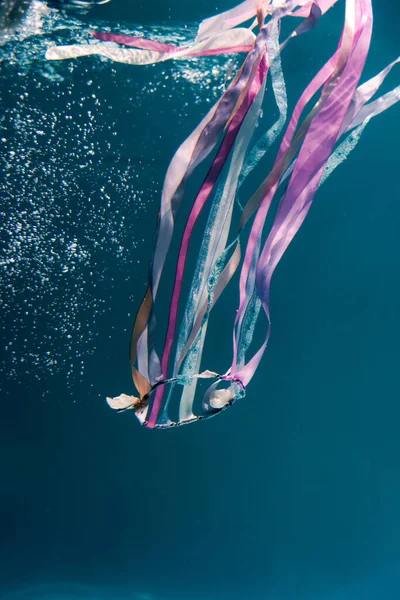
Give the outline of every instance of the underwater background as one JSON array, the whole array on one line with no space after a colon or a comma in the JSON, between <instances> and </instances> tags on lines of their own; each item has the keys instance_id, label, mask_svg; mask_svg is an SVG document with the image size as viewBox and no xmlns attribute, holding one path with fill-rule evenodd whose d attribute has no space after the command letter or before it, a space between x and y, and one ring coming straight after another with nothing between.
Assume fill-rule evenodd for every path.
<instances>
[{"instance_id":1,"label":"underwater background","mask_svg":"<svg viewBox=\"0 0 400 600\"><path fill-rule=\"evenodd\" d=\"M317 193L311 212L280 263L272 283L272 334L266 355L247 391L247 397L213 420L168 431L142 429L131 413L116 415L107 407L104 396L132 392L128 355L129 331L146 286L148 262L164 174L173 153L223 91L240 58L207 58L138 68L94 58L47 63L44 52L52 44L84 41L93 25L183 43L194 36L199 20L231 7L231 0L112 1L83 13L34 1L14 34L0 46L1 141L0 170L1 401L0 430L0 600L213 600L220 599L279 600L400 599L400 382L400 253L399 106L395 106L369 123L356 149ZM342 1L312 31L289 48L282 61L292 103L337 42L343 15ZM400 4L394 0L374 0L375 28L364 81L399 55ZM222 302L237 307L235 286L228 289ZM255 188L266 170L262 162L251 176ZM383 92L399 82L396 66ZM226 339L226 359L229 364L232 340ZM208 334L220 343L217 326Z\"/></svg>"}]
</instances>

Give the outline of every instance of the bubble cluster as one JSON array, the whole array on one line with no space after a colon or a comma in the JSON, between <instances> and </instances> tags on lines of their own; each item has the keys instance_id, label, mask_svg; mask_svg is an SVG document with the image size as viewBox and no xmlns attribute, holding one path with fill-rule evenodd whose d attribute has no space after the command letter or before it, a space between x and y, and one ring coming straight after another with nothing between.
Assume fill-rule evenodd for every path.
<instances>
[{"instance_id":1,"label":"bubble cluster","mask_svg":"<svg viewBox=\"0 0 400 600\"><path fill-rule=\"evenodd\" d=\"M72 393L84 376L87 358L97 352L99 341L98 323L109 310L110 287L116 293L122 291L136 307L139 299L134 293L134 265L150 258L139 251L146 240L141 220L147 209L156 215L166 164L157 133L166 112L156 110L174 99L173 111L179 111L179 119L192 118L193 105L197 106L199 118L220 94L232 69L232 60L196 59L143 69L116 65L102 58L54 63L46 62L45 53L48 45L87 42L89 28L107 30L106 24L85 25L35 1L20 28L0 46L2 105L0 124L0 214L3 228L0 239L1 333L2 359L0 375L3 381L27 377L40 381L44 397L48 392L46 380L57 372ZM195 28L157 27L151 30L141 27L128 31L114 25L113 30L184 44L194 36ZM132 316L126 315L126 325L130 328ZM169 153L172 146L164 141Z\"/></svg>"}]
</instances>

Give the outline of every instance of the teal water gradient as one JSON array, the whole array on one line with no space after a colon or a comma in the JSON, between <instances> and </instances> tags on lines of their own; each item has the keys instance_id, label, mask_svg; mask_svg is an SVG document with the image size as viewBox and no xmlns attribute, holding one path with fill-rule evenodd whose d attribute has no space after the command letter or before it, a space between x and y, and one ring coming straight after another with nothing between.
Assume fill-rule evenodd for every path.
<instances>
[{"instance_id":1,"label":"teal water gradient","mask_svg":"<svg viewBox=\"0 0 400 600\"><path fill-rule=\"evenodd\" d=\"M12 152L28 119L37 119L34 127L47 135L23 138L34 150L51 131L43 114L59 114L55 154L46 141L23 172L14 169L2 188L2 210L6 216L15 206L15 194L23 188L26 199L36 200L50 189L47 218L67 234L73 220L77 241L92 252L80 262L81 303L72 308L81 326L72 331L69 343L85 362L84 373L67 384L67 367L41 374L42 362L28 372L18 361L53 334L48 327L54 311L50 293L44 297L48 315L36 320L34 333L30 311L21 322L14 377L3 374L0 428L0 598L28 600L112 599L161 600L271 599L298 600L394 600L400 597L400 523L399 358L400 255L399 110L396 106L371 122L354 152L318 192L313 208L277 270L272 286L272 333L268 351L243 401L211 421L166 432L142 430L130 413L116 416L105 404L104 395L131 391L127 350L130 326L143 292L162 179L172 152L206 112L210 87L217 84L218 76L205 86L177 77L172 66L137 68L91 60L57 66L60 81L39 75L46 62L39 56L35 71L20 76L19 53L0 73L5 106L11 111L22 94L29 93L17 122L14 111L3 114L7 152ZM228 1L130 3L125 0L114 0L90 13L85 20L125 23L128 28L156 21L181 29L229 6ZM287 57L285 67L292 99L335 42L341 17L339 7ZM394 0L375 1L375 31L365 78L373 75L399 54L400 7ZM14 305L30 302L36 272L43 272L35 256L30 269L15 277ZM48 267L62 326L64 298L76 294L74 273L56 280L56 267ZM89 109L94 127L89 133L102 158L86 154L83 137L72 138L69 121L87 123ZM122 239L124 251L98 226L88 229L100 209ZM5 288L8 332L15 331L15 313ZM76 99L91 98L93 88L101 104L82 108ZM60 356L70 351L47 342L52 354ZM140 211L131 196L133 189L147 206ZM215 329L215 345L223 353L225 345ZM1 246L7 249L13 239L4 231ZM48 176L42 168L52 161L58 166ZM94 299L104 301L107 311L96 310ZM393 71L387 89L398 82L398 71ZM122 172L127 173L126 187L118 187ZM11 338L4 328L2 349ZM233 289L227 303L237 304ZM262 164L253 174L262 177ZM36 234L47 229L44 221Z\"/></svg>"}]
</instances>

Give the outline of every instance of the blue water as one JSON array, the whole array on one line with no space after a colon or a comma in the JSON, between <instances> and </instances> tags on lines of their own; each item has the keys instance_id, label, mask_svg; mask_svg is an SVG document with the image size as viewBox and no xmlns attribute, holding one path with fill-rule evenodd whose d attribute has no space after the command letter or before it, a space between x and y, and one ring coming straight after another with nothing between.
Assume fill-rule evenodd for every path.
<instances>
[{"instance_id":1,"label":"blue water","mask_svg":"<svg viewBox=\"0 0 400 600\"><path fill-rule=\"evenodd\" d=\"M230 69L223 58L136 68L92 58L48 64L43 56L49 44L85 40L87 24L123 26L129 31L149 34L154 23L161 35L183 42L192 36L200 19L232 6L229 0L192 2L112 0L85 15L60 14L36 2L22 29L3 48L0 74L1 106L1 299L0 540L0 598L6 600L235 600L394 600L400 598L400 409L399 358L400 254L399 105L370 122L356 150L320 190L308 218L277 269L272 286L272 334L268 350L244 400L213 420L165 432L142 429L131 414L114 415L103 397L131 391L127 349L131 325L146 285L147 266L163 177L172 153L223 90ZM341 6L284 59L289 91L296 95L336 42ZM399 54L400 7L394 0L375 0L375 31L365 78L373 75ZM398 85L398 71L393 71L385 90ZM253 174L255 186L264 174L262 164ZM235 290L225 301L236 307ZM220 344L217 328L209 333Z\"/></svg>"}]
</instances>

